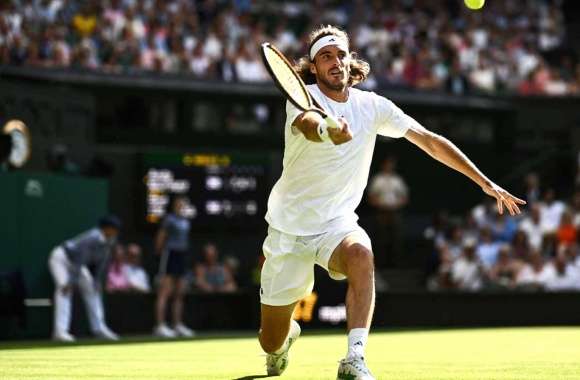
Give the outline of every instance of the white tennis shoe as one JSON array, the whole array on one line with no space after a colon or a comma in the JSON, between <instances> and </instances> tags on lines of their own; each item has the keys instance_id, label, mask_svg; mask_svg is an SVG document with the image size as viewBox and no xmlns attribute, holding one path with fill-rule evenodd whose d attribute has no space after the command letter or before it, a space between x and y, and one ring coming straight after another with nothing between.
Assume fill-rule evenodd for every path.
<instances>
[{"instance_id":1,"label":"white tennis shoe","mask_svg":"<svg viewBox=\"0 0 580 380\"><path fill-rule=\"evenodd\" d=\"M176 334L178 336L188 338L196 336L194 331L190 329L182 323L175 325L173 330Z\"/></svg>"},{"instance_id":2,"label":"white tennis shoe","mask_svg":"<svg viewBox=\"0 0 580 380\"><path fill-rule=\"evenodd\" d=\"M159 324L154 330L153 334L158 337L165 338L175 338L177 335L175 331L170 328L165 324Z\"/></svg>"},{"instance_id":3,"label":"white tennis shoe","mask_svg":"<svg viewBox=\"0 0 580 380\"><path fill-rule=\"evenodd\" d=\"M100 330L94 333L99 338L111 341L117 341L120 339L118 335L111 330L106 326L105 326Z\"/></svg>"},{"instance_id":4,"label":"white tennis shoe","mask_svg":"<svg viewBox=\"0 0 580 380\"><path fill-rule=\"evenodd\" d=\"M66 332L62 332L64 333L57 333L53 334L53 337L52 337L54 341L61 342L71 343L76 341L75 337L72 335Z\"/></svg>"},{"instance_id":5,"label":"white tennis shoe","mask_svg":"<svg viewBox=\"0 0 580 380\"><path fill-rule=\"evenodd\" d=\"M292 320L288 337L288 343L287 347L285 351L279 354L268 354L266 359L267 371L268 376L276 376L280 375L284 372L288 365L289 357L289 350L292 345L297 339L301 332L300 326L296 321Z\"/></svg>"},{"instance_id":6,"label":"white tennis shoe","mask_svg":"<svg viewBox=\"0 0 580 380\"><path fill-rule=\"evenodd\" d=\"M337 380L376 380L366 366L364 359L361 355L357 357L347 358L341 360L339 366L337 376Z\"/></svg>"}]
</instances>

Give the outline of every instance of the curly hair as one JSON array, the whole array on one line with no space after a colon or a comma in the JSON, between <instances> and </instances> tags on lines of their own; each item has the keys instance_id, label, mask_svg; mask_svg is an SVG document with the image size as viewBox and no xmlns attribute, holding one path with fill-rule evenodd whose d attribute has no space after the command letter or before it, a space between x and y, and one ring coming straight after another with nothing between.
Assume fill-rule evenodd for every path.
<instances>
[{"instance_id":1,"label":"curly hair","mask_svg":"<svg viewBox=\"0 0 580 380\"><path fill-rule=\"evenodd\" d=\"M312 84L316 83L316 77L310 70L310 65L313 61L310 59L309 54L310 50L315 42L321 38L329 35L333 35L343 39L348 42L349 40L347 33L339 28L329 25L321 25L319 28L312 31L309 37L308 54L300 58L294 68L306 84ZM348 86L353 86L362 82L368 77L370 70L370 65L365 61L358 58L356 52L350 52L350 68Z\"/></svg>"}]
</instances>

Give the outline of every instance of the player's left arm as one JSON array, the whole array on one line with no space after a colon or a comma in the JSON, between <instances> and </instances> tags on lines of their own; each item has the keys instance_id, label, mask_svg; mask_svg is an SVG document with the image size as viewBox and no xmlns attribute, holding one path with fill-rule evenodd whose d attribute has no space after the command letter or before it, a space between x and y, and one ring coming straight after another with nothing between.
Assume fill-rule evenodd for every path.
<instances>
[{"instance_id":1,"label":"player's left arm","mask_svg":"<svg viewBox=\"0 0 580 380\"><path fill-rule=\"evenodd\" d=\"M404 137L427 153L432 157L446 165L464 174L481 187L484 192L496 199L499 213L502 214L504 205L512 215L519 214L520 210L518 206L526 204L525 201L514 196L485 176L467 156L454 144L449 140L442 136L428 130L415 122L407 131Z\"/></svg>"}]
</instances>

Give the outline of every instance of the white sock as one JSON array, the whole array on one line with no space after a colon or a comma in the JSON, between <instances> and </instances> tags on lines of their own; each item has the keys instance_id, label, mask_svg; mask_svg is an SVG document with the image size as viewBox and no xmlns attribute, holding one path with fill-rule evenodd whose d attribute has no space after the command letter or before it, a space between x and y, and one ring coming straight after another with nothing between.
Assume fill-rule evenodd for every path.
<instances>
[{"instance_id":1,"label":"white sock","mask_svg":"<svg viewBox=\"0 0 580 380\"><path fill-rule=\"evenodd\" d=\"M288 349L289 341L289 337L292 332L293 329L295 324L297 324L295 322L291 321L290 328L287 336L283 344L278 350L273 353L274 354L278 355L282 353L287 349Z\"/></svg>"},{"instance_id":2,"label":"white sock","mask_svg":"<svg viewBox=\"0 0 580 380\"><path fill-rule=\"evenodd\" d=\"M348 337L348 351L346 356L347 358L358 357L364 357L364 352L366 345L368 339L369 329L363 328L354 328L349 331Z\"/></svg>"},{"instance_id":3,"label":"white sock","mask_svg":"<svg viewBox=\"0 0 580 380\"><path fill-rule=\"evenodd\" d=\"M272 354L278 355L284 352L287 348L289 341L287 337L286 339L281 347L276 351Z\"/></svg>"}]
</instances>

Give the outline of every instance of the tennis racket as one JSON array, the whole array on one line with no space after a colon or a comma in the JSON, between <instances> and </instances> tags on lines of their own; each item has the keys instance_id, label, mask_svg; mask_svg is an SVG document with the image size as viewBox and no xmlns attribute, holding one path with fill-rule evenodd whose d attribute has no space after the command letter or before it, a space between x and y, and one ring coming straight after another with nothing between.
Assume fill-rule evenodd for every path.
<instances>
[{"instance_id":1,"label":"tennis racket","mask_svg":"<svg viewBox=\"0 0 580 380\"><path fill-rule=\"evenodd\" d=\"M278 88L282 93L294 106L303 111L313 111L319 113L324 119L330 128L341 128L337 120L326 112L312 97L303 81L285 56L274 46L270 43L266 42L261 45L261 53L264 64L273 80Z\"/></svg>"}]
</instances>

